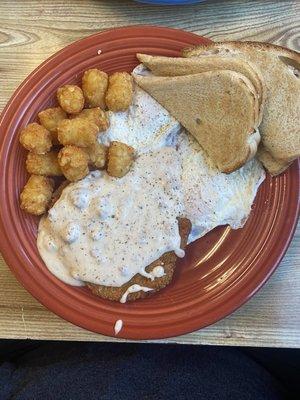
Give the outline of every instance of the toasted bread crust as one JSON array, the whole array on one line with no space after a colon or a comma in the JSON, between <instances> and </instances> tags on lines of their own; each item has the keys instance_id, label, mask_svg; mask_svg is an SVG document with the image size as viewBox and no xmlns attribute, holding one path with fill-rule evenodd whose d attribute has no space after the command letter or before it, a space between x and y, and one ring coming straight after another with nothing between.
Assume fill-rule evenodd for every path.
<instances>
[{"instance_id":1,"label":"toasted bread crust","mask_svg":"<svg viewBox=\"0 0 300 400\"><path fill-rule=\"evenodd\" d=\"M156 76L176 76L187 75L217 70L230 70L240 73L250 80L254 87L258 96L259 104L259 108L257 118L257 125L261 123L266 96L266 90L262 74L250 61L232 57L211 55L213 56L199 57L191 57L187 58L177 57L173 57L153 56L139 53L135 56Z\"/></svg>"},{"instance_id":2,"label":"toasted bread crust","mask_svg":"<svg viewBox=\"0 0 300 400\"><path fill-rule=\"evenodd\" d=\"M263 162L267 169L269 164L271 175L276 171L281 171L283 167L288 165L296 158L300 156L300 130L299 125L300 103L300 80L299 76L300 64L300 53L274 44L255 42L250 41L242 42L230 41L232 42L218 42L207 45L191 47L183 50L182 53L184 57L191 57L206 56L212 54L226 55L230 57L236 57L249 60L260 69L265 79L267 90L267 98L265 106L265 111L260 129L262 136L262 142L269 155L268 159L272 158L272 162Z\"/></svg>"},{"instance_id":3,"label":"toasted bread crust","mask_svg":"<svg viewBox=\"0 0 300 400\"><path fill-rule=\"evenodd\" d=\"M270 153L266 150L264 146L260 145L262 146L259 146L257 154L257 158L260 160L263 165L272 176L276 176L280 174L286 170L291 164L293 162L288 162L276 159L274 159Z\"/></svg>"},{"instance_id":4,"label":"toasted bread crust","mask_svg":"<svg viewBox=\"0 0 300 400\"><path fill-rule=\"evenodd\" d=\"M273 51L281 54L285 53L286 56L289 56L299 61L300 63L300 53L291 49L286 48L281 46L269 43L262 42L248 41L228 41L224 42L213 42L209 44L205 45L200 45L187 47L182 50L182 57L188 57L197 56L201 54L206 50L217 49L224 45L229 46L233 49L237 49L244 50L246 46L257 49ZM218 54L217 52L213 54Z\"/></svg>"},{"instance_id":5,"label":"toasted bread crust","mask_svg":"<svg viewBox=\"0 0 300 400\"><path fill-rule=\"evenodd\" d=\"M164 107L192 134L207 153L212 161L220 171L229 173L239 168L248 160L250 152L250 146L248 142L253 131L257 128L258 98L254 86L244 75L233 71L221 70L205 72L197 74L174 77L134 76L137 83Z\"/></svg>"},{"instance_id":6,"label":"toasted bread crust","mask_svg":"<svg viewBox=\"0 0 300 400\"><path fill-rule=\"evenodd\" d=\"M171 282L176 265L177 257L174 252L167 252L158 259L146 267L146 272L150 272L157 266L163 266L165 275L159 278L155 278L152 282L151 278L147 278L139 274L135 275L130 281L120 287L112 287L87 283L86 284L88 288L92 291L92 293L104 299L115 301L119 301L130 286L137 284L141 286L151 288L152 290L147 292L141 291L133 293L129 293L126 301L133 301L150 295L164 288ZM181 238L181 247L183 250L186 246L191 227L191 224L189 220L185 218L178 218L179 231Z\"/></svg>"}]
</instances>

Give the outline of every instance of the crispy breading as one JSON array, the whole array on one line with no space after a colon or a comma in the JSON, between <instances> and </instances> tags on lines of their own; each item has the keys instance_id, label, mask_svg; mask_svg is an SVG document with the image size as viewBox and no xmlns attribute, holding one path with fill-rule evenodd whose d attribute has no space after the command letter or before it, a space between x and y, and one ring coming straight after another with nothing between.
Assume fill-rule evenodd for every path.
<instances>
[{"instance_id":1,"label":"crispy breading","mask_svg":"<svg viewBox=\"0 0 300 400\"><path fill-rule=\"evenodd\" d=\"M105 167L107 159L107 151L108 151L107 147L97 142L95 144L91 146L84 149L87 153L89 157L90 161L90 164L94 167L101 169Z\"/></svg>"},{"instance_id":2,"label":"crispy breading","mask_svg":"<svg viewBox=\"0 0 300 400\"><path fill-rule=\"evenodd\" d=\"M51 134L52 138L52 143L56 145L57 144L59 143L57 137L57 126L60 121L67 118L67 115L65 111L60 107L53 107L41 111L38 113L38 117L41 125L45 127Z\"/></svg>"},{"instance_id":3,"label":"crispy breading","mask_svg":"<svg viewBox=\"0 0 300 400\"><path fill-rule=\"evenodd\" d=\"M99 132L106 131L109 127L109 120L108 113L104 111L99 107L94 107L96 108L84 109L77 115L71 116L70 117L71 119L76 118L85 118L93 122L98 126Z\"/></svg>"},{"instance_id":4,"label":"crispy breading","mask_svg":"<svg viewBox=\"0 0 300 400\"><path fill-rule=\"evenodd\" d=\"M65 187L66 188L70 183L70 181L66 180L65 180L59 184L59 185L54 191L52 195L50 204L49 208L52 208L56 202L60 197Z\"/></svg>"},{"instance_id":5,"label":"crispy breading","mask_svg":"<svg viewBox=\"0 0 300 400\"><path fill-rule=\"evenodd\" d=\"M50 203L54 185L53 179L44 176L38 175L31 175L29 179L23 189L20 195L20 208L31 214L37 215L41 215L45 213Z\"/></svg>"},{"instance_id":6,"label":"crispy breading","mask_svg":"<svg viewBox=\"0 0 300 400\"><path fill-rule=\"evenodd\" d=\"M156 278L152 280L141 275L137 274L128 282L120 287L114 287L94 284L86 282L87 287L96 295L104 299L116 301L120 301L120 300L129 287L135 284L153 289L152 291L146 292L141 291L128 294L127 301L134 301L152 294L164 288L171 282L176 265L177 257L174 252L167 252L144 269L149 273L156 267L161 265L164 269L164 275ZM178 218L178 225L181 238L181 248L183 249L186 247L188 238L191 228L191 223L189 219L183 218ZM54 193L52 197L51 208L59 198L63 190L70 182L64 181Z\"/></svg>"},{"instance_id":7,"label":"crispy breading","mask_svg":"<svg viewBox=\"0 0 300 400\"><path fill-rule=\"evenodd\" d=\"M40 154L28 153L26 160L26 167L27 171L31 174L49 176L61 176L62 172L57 159L58 153L57 151L51 151L45 154Z\"/></svg>"},{"instance_id":8,"label":"crispy breading","mask_svg":"<svg viewBox=\"0 0 300 400\"><path fill-rule=\"evenodd\" d=\"M64 85L57 90L57 99L59 103L59 104L64 111L70 114L76 114L80 112L83 108L84 106L84 96L82 90L79 86L75 85Z\"/></svg>"},{"instance_id":9,"label":"crispy breading","mask_svg":"<svg viewBox=\"0 0 300 400\"><path fill-rule=\"evenodd\" d=\"M39 124L34 122L29 124L21 131L19 140L23 147L32 152L38 154L44 154L48 152L52 147L51 134L46 128Z\"/></svg>"},{"instance_id":10,"label":"crispy breading","mask_svg":"<svg viewBox=\"0 0 300 400\"><path fill-rule=\"evenodd\" d=\"M104 72L100 70L96 69L89 69L84 72L82 79L82 88L86 102L90 107L101 107L104 111L105 107L105 95L107 90L108 84L108 75Z\"/></svg>"},{"instance_id":11,"label":"crispy breading","mask_svg":"<svg viewBox=\"0 0 300 400\"><path fill-rule=\"evenodd\" d=\"M139 274L135 275L130 281L120 287L113 287L86 283L87 287L92 291L92 293L104 299L116 301L120 301L120 300L129 287L135 284L153 289L153 290L147 292L141 291L133 293L129 293L127 297L127 301L133 301L150 295L164 288L171 282L176 265L177 258L174 252L168 252L164 254L157 260L152 263L146 268L146 272L150 272L157 266L163 266L165 275L152 280ZM178 218L179 231L181 238L181 247L183 250L186 246L191 227L191 224L189 220L185 218Z\"/></svg>"},{"instance_id":12,"label":"crispy breading","mask_svg":"<svg viewBox=\"0 0 300 400\"><path fill-rule=\"evenodd\" d=\"M121 111L126 111L132 102L133 96L133 80L131 75L126 72L116 72L109 77L109 82L108 89L106 93L106 99L105 97L106 104L109 110L116 112Z\"/></svg>"},{"instance_id":13,"label":"crispy breading","mask_svg":"<svg viewBox=\"0 0 300 400\"><path fill-rule=\"evenodd\" d=\"M76 118L72 119L67 119L59 122L58 127L58 139L61 144L66 145L72 145L80 147L88 147L96 142L98 132L98 128L96 124L88 119L84 118Z\"/></svg>"},{"instance_id":14,"label":"crispy breading","mask_svg":"<svg viewBox=\"0 0 300 400\"><path fill-rule=\"evenodd\" d=\"M88 164L89 158L86 152L82 149L78 147L69 145L71 146L66 146L61 149L58 154L58 161L62 171L67 180L72 182L77 181L85 177L89 172Z\"/></svg>"},{"instance_id":15,"label":"crispy breading","mask_svg":"<svg viewBox=\"0 0 300 400\"><path fill-rule=\"evenodd\" d=\"M134 149L126 144L121 142L112 141L109 148L108 153L108 160L107 171L109 175L116 177L122 177L127 174L133 162L134 158Z\"/></svg>"}]
</instances>

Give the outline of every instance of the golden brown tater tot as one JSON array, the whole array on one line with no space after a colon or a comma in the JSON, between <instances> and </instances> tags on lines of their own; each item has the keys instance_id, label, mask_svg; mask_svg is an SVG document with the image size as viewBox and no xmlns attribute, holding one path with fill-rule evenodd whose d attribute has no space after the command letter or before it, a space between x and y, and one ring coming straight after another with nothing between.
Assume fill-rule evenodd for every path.
<instances>
[{"instance_id":1,"label":"golden brown tater tot","mask_svg":"<svg viewBox=\"0 0 300 400\"><path fill-rule=\"evenodd\" d=\"M129 107L132 102L133 94L133 80L130 74L126 72L116 72L109 77L109 83L105 101L107 106L109 110L116 112L121 111L125 111Z\"/></svg>"},{"instance_id":2,"label":"golden brown tater tot","mask_svg":"<svg viewBox=\"0 0 300 400\"><path fill-rule=\"evenodd\" d=\"M60 166L59 166L57 157L58 153L57 151L51 151L47 153L42 155L32 153L28 153L26 161L26 167L27 171L31 174L49 176L59 176L63 175Z\"/></svg>"},{"instance_id":3,"label":"golden brown tater tot","mask_svg":"<svg viewBox=\"0 0 300 400\"><path fill-rule=\"evenodd\" d=\"M107 147L97 142L95 144L91 146L84 149L88 155L90 160L90 164L95 167L101 169L105 167L107 156Z\"/></svg>"},{"instance_id":4,"label":"golden brown tater tot","mask_svg":"<svg viewBox=\"0 0 300 400\"><path fill-rule=\"evenodd\" d=\"M121 142L112 141L110 145L108 152L108 160L107 171L109 175L116 177L121 177L127 174L132 164L134 157L134 149L131 147Z\"/></svg>"},{"instance_id":5,"label":"golden brown tater tot","mask_svg":"<svg viewBox=\"0 0 300 400\"><path fill-rule=\"evenodd\" d=\"M45 212L47 208L50 203L54 185L53 179L44 176L38 175L31 175L28 181L24 187L20 195L20 208L31 214L37 215L41 215Z\"/></svg>"},{"instance_id":6,"label":"golden brown tater tot","mask_svg":"<svg viewBox=\"0 0 300 400\"><path fill-rule=\"evenodd\" d=\"M95 107L97 108L83 109L78 115L74 116L71 116L71 120L73 118L84 118L89 120L93 122L98 126L99 132L106 131L109 127L109 120L108 113L104 111L99 107Z\"/></svg>"},{"instance_id":7,"label":"golden brown tater tot","mask_svg":"<svg viewBox=\"0 0 300 400\"><path fill-rule=\"evenodd\" d=\"M96 142L97 136L99 130L96 124L88 119L84 118L73 118L75 119L70 119L59 122L57 130L58 132L58 139L61 144L66 145L72 145L80 147L88 147Z\"/></svg>"},{"instance_id":8,"label":"golden brown tater tot","mask_svg":"<svg viewBox=\"0 0 300 400\"><path fill-rule=\"evenodd\" d=\"M32 152L38 154L45 154L50 150L52 146L51 135L49 131L45 128L37 123L34 122L29 124L21 131L19 140L23 147Z\"/></svg>"},{"instance_id":9,"label":"golden brown tater tot","mask_svg":"<svg viewBox=\"0 0 300 400\"><path fill-rule=\"evenodd\" d=\"M90 107L101 107L104 111L105 107L105 95L107 90L108 84L108 75L104 72L100 70L96 69L90 69L85 71L82 78L82 88L86 102Z\"/></svg>"},{"instance_id":10,"label":"golden brown tater tot","mask_svg":"<svg viewBox=\"0 0 300 400\"><path fill-rule=\"evenodd\" d=\"M85 151L81 148L74 146L67 146L62 148L59 152L58 157L58 161L61 168L66 179L73 182L81 179L85 177L89 172L88 164L89 160L89 157Z\"/></svg>"},{"instance_id":11,"label":"golden brown tater tot","mask_svg":"<svg viewBox=\"0 0 300 400\"><path fill-rule=\"evenodd\" d=\"M65 111L60 107L52 107L54 108L49 108L42 111L38 113L38 117L41 125L45 127L48 131L50 131L52 138L52 142L53 144L57 144L59 143L57 137L57 126L60 121L67 118L67 115Z\"/></svg>"},{"instance_id":12,"label":"golden brown tater tot","mask_svg":"<svg viewBox=\"0 0 300 400\"><path fill-rule=\"evenodd\" d=\"M84 98L83 93L81 88L75 85L67 85L60 87L57 91L57 97L59 104L64 111L70 114L76 114L80 112L83 108L84 106Z\"/></svg>"}]
</instances>

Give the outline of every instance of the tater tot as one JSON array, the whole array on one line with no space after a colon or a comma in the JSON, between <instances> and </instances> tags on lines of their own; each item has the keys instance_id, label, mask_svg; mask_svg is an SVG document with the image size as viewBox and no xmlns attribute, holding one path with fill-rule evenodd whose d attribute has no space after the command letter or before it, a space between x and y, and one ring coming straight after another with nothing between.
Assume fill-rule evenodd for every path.
<instances>
[{"instance_id":1,"label":"tater tot","mask_svg":"<svg viewBox=\"0 0 300 400\"><path fill-rule=\"evenodd\" d=\"M57 133L57 126L60 121L66 119L67 115L65 111L60 107L52 107L54 108L49 108L42 111L38 113L38 117L41 125L45 127L48 131L50 131L52 138L52 143L54 144L58 144Z\"/></svg>"},{"instance_id":2,"label":"tater tot","mask_svg":"<svg viewBox=\"0 0 300 400\"><path fill-rule=\"evenodd\" d=\"M80 112L83 108L84 106L84 98L83 93L81 88L75 85L67 85L60 87L57 91L57 97L59 104L64 111L70 114L76 114Z\"/></svg>"},{"instance_id":3,"label":"tater tot","mask_svg":"<svg viewBox=\"0 0 300 400\"><path fill-rule=\"evenodd\" d=\"M71 120L73 118L84 118L89 120L93 122L98 126L99 132L106 131L109 127L109 119L108 114L99 107L95 107L97 108L83 109L78 115L74 116L71 116Z\"/></svg>"},{"instance_id":4,"label":"tater tot","mask_svg":"<svg viewBox=\"0 0 300 400\"><path fill-rule=\"evenodd\" d=\"M131 147L121 142L112 141L110 145L108 152L108 160L107 171L109 175L116 177L121 177L127 174L133 162L134 156L134 149Z\"/></svg>"},{"instance_id":5,"label":"tater tot","mask_svg":"<svg viewBox=\"0 0 300 400\"><path fill-rule=\"evenodd\" d=\"M45 128L37 123L30 123L21 131L19 140L23 147L32 152L36 154L45 154L50 150L52 146L51 135L49 131Z\"/></svg>"},{"instance_id":6,"label":"tater tot","mask_svg":"<svg viewBox=\"0 0 300 400\"><path fill-rule=\"evenodd\" d=\"M82 149L78 147L74 146L66 146L59 151L58 157L58 161L63 173L67 180L74 182L79 180L85 177L89 172L88 164L89 160L88 154Z\"/></svg>"},{"instance_id":7,"label":"tater tot","mask_svg":"<svg viewBox=\"0 0 300 400\"><path fill-rule=\"evenodd\" d=\"M133 94L133 80L130 74L126 72L116 72L109 77L109 83L108 88L105 99L108 109L115 112L120 111L125 111L129 107L132 102Z\"/></svg>"},{"instance_id":8,"label":"tater tot","mask_svg":"<svg viewBox=\"0 0 300 400\"><path fill-rule=\"evenodd\" d=\"M107 147L97 142L95 144L91 146L84 149L88 155L90 160L90 164L95 167L101 169L105 167L107 156Z\"/></svg>"},{"instance_id":9,"label":"tater tot","mask_svg":"<svg viewBox=\"0 0 300 400\"><path fill-rule=\"evenodd\" d=\"M70 119L59 122L57 130L58 132L58 139L61 144L66 145L72 145L80 147L88 147L96 142L97 136L99 130L96 124L88 119L84 118L73 118L75 119Z\"/></svg>"},{"instance_id":10,"label":"tater tot","mask_svg":"<svg viewBox=\"0 0 300 400\"><path fill-rule=\"evenodd\" d=\"M62 172L57 159L58 152L54 151L51 151L42 155L32 153L28 153L26 161L26 167L27 171L31 174L49 176L61 176Z\"/></svg>"},{"instance_id":11,"label":"tater tot","mask_svg":"<svg viewBox=\"0 0 300 400\"><path fill-rule=\"evenodd\" d=\"M53 179L44 176L38 175L31 175L28 181L24 187L20 195L20 208L31 214L37 215L41 215L46 212L47 207L50 203L54 185Z\"/></svg>"},{"instance_id":12,"label":"tater tot","mask_svg":"<svg viewBox=\"0 0 300 400\"><path fill-rule=\"evenodd\" d=\"M108 85L108 75L104 72L97 69L90 69L85 71L82 78L82 88L86 102L90 107L101 107L104 111L105 107L105 97Z\"/></svg>"}]
</instances>

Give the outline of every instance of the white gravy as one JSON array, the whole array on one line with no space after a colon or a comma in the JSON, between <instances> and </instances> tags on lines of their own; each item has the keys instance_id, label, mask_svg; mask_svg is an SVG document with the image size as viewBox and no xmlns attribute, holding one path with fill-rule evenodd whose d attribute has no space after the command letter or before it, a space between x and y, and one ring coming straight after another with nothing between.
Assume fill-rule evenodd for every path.
<instances>
[{"instance_id":1,"label":"white gravy","mask_svg":"<svg viewBox=\"0 0 300 400\"><path fill-rule=\"evenodd\" d=\"M153 98L136 85L132 104L126 112L119 112L115 113L109 112L110 126L107 130L99 135L98 140L102 143L106 145L115 140L123 142L133 147L137 154L155 150L167 145L172 145L174 139L181 128L179 123Z\"/></svg>"},{"instance_id":2,"label":"white gravy","mask_svg":"<svg viewBox=\"0 0 300 400\"><path fill-rule=\"evenodd\" d=\"M183 196L180 183L181 165L176 149L169 147L164 147L159 151L143 154L135 160L132 170L121 179L110 177L106 172L94 171L81 181L69 185L63 192L60 198L49 212L47 217L41 218L37 242L39 251L44 261L52 273L63 281L72 285L81 285L84 281L102 285L118 287L129 281L137 272L152 279L164 275L163 266L158 266L149 274L145 271L146 267L166 252L173 251L180 256L184 256L184 251L180 249L180 238L177 217L182 215Z\"/></svg>"},{"instance_id":3,"label":"white gravy","mask_svg":"<svg viewBox=\"0 0 300 400\"><path fill-rule=\"evenodd\" d=\"M119 335L118 334L121 330L123 326L123 321L121 320L117 320L114 326L114 329L115 335Z\"/></svg>"},{"instance_id":4,"label":"white gravy","mask_svg":"<svg viewBox=\"0 0 300 400\"><path fill-rule=\"evenodd\" d=\"M118 287L127 282L138 273L152 280L161 277L165 274L163 265L156 266L151 272L146 272L145 267L165 253L172 250L180 257L184 257L184 251L180 249L180 239L176 217L181 216L191 219L192 227L189 242L196 240L218 225L229 224L234 230L243 226L249 214L258 188L265 176L264 170L255 158L238 170L230 174L221 174L211 163L197 142L185 132L180 130L180 125L159 104L140 88L136 88L133 104L126 113L114 113L111 117L111 127L98 138L107 145L112 140L122 141L133 146L138 156L128 174L120 179L112 178L104 172L94 171L85 178L65 188L60 198L45 217L40 220L37 243L40 254L48 268L57 278L71 285L79 286L87 282L108 286ZM122 298L125 302L129 293L140 290L152 290L149 288L132 285Z\"/></svg>"},{"instance_id":5,"label":"white gravy","mask_svg":"<svg viewBox=\"0 0 300 400\"><path fill-rule=\"evenodd\" d=\"M121 303L125 303L129 294L134 293L141 291L147 292L153 290L152 288L142 286L138 284L133 284L135 285L130 286L122 296L120 300Z\"/></svg>"}]
</instances>

